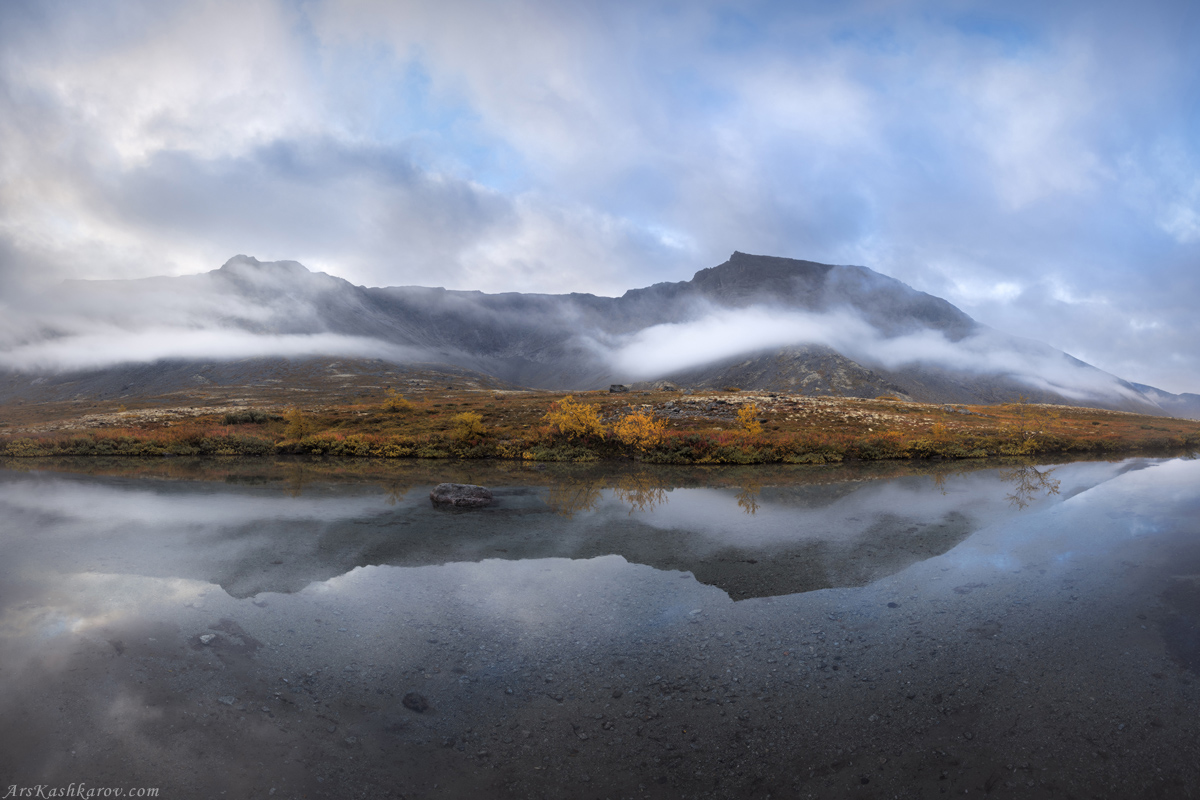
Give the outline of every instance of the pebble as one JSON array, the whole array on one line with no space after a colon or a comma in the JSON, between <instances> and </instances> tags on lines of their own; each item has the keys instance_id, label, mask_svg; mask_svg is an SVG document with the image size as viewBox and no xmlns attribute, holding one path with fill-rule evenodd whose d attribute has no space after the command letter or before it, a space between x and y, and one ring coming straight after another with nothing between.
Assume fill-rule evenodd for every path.
<instances>
[{"instance_id":1,"label":"pebble","mask_svg":"<svg viewBox=\"0 0 1200 800\"><path fill-rule=\"evenodd\" d=\"M204 645L210 645L216 638L216 634L205 634L198 637L200 642Z\"/></svg>"},{"instance_id":2,"label":"pebble","mask_svg":"<svg viewBox=\"0 0 1200 800\"><path fill-rule=\"evenodd\" d=\"M419 693L413 692L409 692L403 697L402 702L403 706L417 713L422 713L429 709L429 703L427 699Z\"/></svg>"}]
</instances>

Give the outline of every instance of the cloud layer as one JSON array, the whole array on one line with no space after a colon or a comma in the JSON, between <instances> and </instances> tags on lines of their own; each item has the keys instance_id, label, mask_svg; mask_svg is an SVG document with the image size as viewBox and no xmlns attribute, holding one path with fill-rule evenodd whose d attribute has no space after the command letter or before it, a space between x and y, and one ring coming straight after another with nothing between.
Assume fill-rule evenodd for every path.
<instances>
[{"instance_id":1,"label":"cloud layer","mask_svg":"<svg viewBox=\"0 0 1200 800\"><path fill-rule=\"evenodd\" d=\"M663 280L681 280L738 250L868 266L951 301L988 325L1043 340L1119 375L1175 391L1200 391L1196 301L1200 296L1200 67L1192 36L1200 14L1193 3L1013 3L984 11L955 2L804 4L477 2L446 3L361 0L78 3L17 1L0 5L0 298L12 310L29 282L203 272L241 251L268 260L291 258L362 284L613 294Z\"/></svg>"},{"instance_id":2,"label":"cloud layer","mask_svg":"<svg viewBox=\"0 0 1200 800\"><path fill-rule=\"evenodd\" d=\"M608 346L603 352L618 373L638 379L651 379L718 361L799 344L826 346L866 366L897 370L912 366L932 366L970 374L1003 376L1080 402L1133 400L1141 403L1142 399L1113 376L1074 361L1066 355L1040 343L1011 336L985 328L954 342L940 331L929 329L896 336L886 336L848 308L818 314L758 306L738 309L712 309L691 321L651 326Z\"/></svg>"}]
</instances>

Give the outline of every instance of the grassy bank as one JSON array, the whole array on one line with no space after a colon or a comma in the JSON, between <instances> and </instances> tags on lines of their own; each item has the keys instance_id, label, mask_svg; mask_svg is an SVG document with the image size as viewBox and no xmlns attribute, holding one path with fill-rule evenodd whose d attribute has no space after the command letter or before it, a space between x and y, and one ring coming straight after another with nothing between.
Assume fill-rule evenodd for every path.
<instances>
[{"instance_id":1,"label":"grassy bank","mask_svg":"<svg viewBox=\"0 0 1200 800\"><path fill-rule=\"evenodd\" d=\"M12 458L70 456L258 456L286 454L388 459L443 458L581 462L628 458L651 464L834 464L848 460L918 459L1056 455L1113 455L1144 450L1187 451L1200 447L1200 422L1090 409L1017 403L989 406L930 405L891 399L818 398L730 391L711 393L558 394L538 392L463 392L411 401L393 393L363 403L309 407L194 409L135 409L13 430L0 436L0 455Z\"/></svg>"}]
</instances>

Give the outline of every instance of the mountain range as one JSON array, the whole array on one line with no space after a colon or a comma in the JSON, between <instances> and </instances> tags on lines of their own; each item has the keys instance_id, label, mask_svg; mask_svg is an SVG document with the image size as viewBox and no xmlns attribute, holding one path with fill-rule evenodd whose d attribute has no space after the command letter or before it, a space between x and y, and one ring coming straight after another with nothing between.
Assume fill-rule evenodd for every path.
<instances>
[{"instance_id":1,"label":"mountain range","mask_svg":"<svg viewBox=\"0 0 1200 800\"><path fill-rule=\"evenodd\" d=\"M1175 394L1120 379L1040 342L1009 335L984 326L948 302L869 269L735 252L724 264L698 271L691 280L657 284L615 297L460 291L412 286L377 288L359 286L291 261L263 262L239 254L219 269L197 275L114 281L75 281L64 284L49 305L29 309L0 345L0 403L193 390L200 383L302 380L290 365L322 358L348 362L392 365L478 386L577 390L670 383L685 388L738 388L799 394L868 397L889 394L920 401L967 404L1025 400L1188 417L1200 416L1200 394Z\"/></svg>"}]
</instances>

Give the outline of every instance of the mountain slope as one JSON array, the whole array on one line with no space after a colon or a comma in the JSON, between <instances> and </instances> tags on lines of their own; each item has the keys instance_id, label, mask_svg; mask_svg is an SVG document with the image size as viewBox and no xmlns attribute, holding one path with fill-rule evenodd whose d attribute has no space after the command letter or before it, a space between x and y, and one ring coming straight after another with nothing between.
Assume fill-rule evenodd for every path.
<instances>
[{"instance_id":1,"label":"mountain slope","mask_svg":"<svg viewBox=\"0 0 1200 800\"><path fill-rule=\"evenodd\" d=\"M1179 396L1130 384L1041 343L1009 336L981 325L953 305L868 269L735 252L726 263L698 271L691 280L634 288L620 297L473 292L420 287L367 288L287 261L266 263L237 255L219 269L199 275L126 281L71 282L53 299L52 312L30 311L0 348L0 363L9 373L0 384L0 403L46 395L51 374L55 385L74 383L97 395L136 391L138 386L187 391L195 363L269 364L271 359L319 356L368 359L490 376L499 385L575 390L666 379L688 386L719 388L728 385L776 391L857 396L897 394L924 401L974 403L1025 399L1153 413L1192 413L1194 396ZM242 384L253 379L244 365L236 371Z\"/></svg>"}]
</instances>

